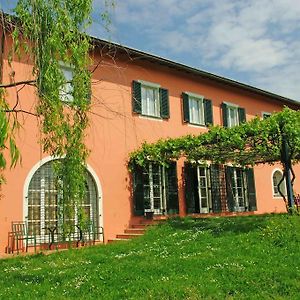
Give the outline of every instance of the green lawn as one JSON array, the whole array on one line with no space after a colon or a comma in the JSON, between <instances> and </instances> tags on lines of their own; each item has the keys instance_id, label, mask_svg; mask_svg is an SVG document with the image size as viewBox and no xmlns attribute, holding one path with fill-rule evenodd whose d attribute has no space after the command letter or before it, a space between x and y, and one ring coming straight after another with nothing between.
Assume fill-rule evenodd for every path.
<instances>
[{"instance_id":1,"label":"green lawn","mask_svg":"<svg viewBox=\"0 0 300 300\"><path fill-rule=\"evenodd\" d=\"M0 299L74 299L222 299L300 299L300 216L268 215L263 216L199 219L175 219L149 229L143 237L133 241L75 250L65 251L46 256L41 254L35 256L4 260L0 261Z\"/></svg>"}]
</instances>

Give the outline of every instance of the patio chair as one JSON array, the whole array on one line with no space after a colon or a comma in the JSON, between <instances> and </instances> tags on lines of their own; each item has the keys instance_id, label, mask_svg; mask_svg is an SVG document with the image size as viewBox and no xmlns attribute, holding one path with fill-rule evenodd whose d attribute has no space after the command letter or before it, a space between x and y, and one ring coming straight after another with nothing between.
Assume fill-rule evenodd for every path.
<instances>
[{"instance_id":1,"label":"patio chair","mask_svg":"<svg viewBox=\"0 0 300 300\"><path fill-rule=\"evenodd\" d=\"M16 247L17 254L19 254L20 246L21 245L22 245L22 249L24 252L24 242L25 244L25 251L28 252L28 243L29 241L33 241L34 245L34 250L36 253L36 239L35 235L31 236L28 235L27 225L26 222L12 222L12 229L11 233L13 241L12 252L13 253Z\"/></svg>"}]
</instances>

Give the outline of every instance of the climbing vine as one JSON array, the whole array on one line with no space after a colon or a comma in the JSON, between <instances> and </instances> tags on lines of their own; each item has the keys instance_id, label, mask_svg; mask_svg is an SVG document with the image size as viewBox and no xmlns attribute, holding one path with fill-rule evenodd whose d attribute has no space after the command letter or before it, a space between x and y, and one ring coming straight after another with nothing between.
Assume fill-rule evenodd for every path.
<instances>
[{"instance_id":1,"label":"climbing vine","mask_svg":"<svg viewBox=\"0 0 300 300\"><path fill-rule=\"evenodd\" d=\"M188 161L210 161L216 163L224 163L228 162L242 166L248 166L260 163L267 163L272 164L281 160L282 153L281 152L282 136L285 135L288 141L289 145L291 159L295 161L299 160L300 156L300 112L285 107L281 112L275 113L265 120L261 120L257 117L248 122L242 124L231 128L226 128L219 126L214 126L209 128L208 132L198 135L189 135L177 138L162 139L153 144L143 143L142 148L130 153L129 166L131 169L135 165L146 166L149 161L153 161L167 166L171 160L177 160L181 157L185 157Z\"/></svg>"},{"instance_id":2,"label":"climbing vine","mask_svg":"<svg viewBox=\"0 0 300 300\"><path fill-rule=\"evenodd\" d=\"M293 213L294 209L293 190L293 183L296 176L291 165L300 160L300 112L285 107L281 112L275 113L265 120L261 120L257 117L248 122L242 124L231 128L226 128L218 126L210 127L207 133L192 136L190 135L177 138L172 138L161 140L153 144L143 143L141 149L135 151L130 154L129 167L132 171L137 166L146 167L150 161L166 166L172 161L177 160L182 157L195 164L199 163L204 164L208 161L218 164L223 164L230 163L234 165L245 167L252 166L256 164L273 164L280 161L283 166L284 175L278 185L278 189L285 202L288 211ZM287 187L287 198L280 190L280 186L284 179L286 179Z\"/></svg>"}]
</instances>

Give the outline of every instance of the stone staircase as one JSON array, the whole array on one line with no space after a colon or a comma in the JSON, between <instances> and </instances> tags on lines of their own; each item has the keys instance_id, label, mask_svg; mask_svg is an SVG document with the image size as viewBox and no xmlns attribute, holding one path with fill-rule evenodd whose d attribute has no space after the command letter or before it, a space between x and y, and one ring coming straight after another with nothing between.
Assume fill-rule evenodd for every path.
<instances>
[{"instance_id":1,"label":"stone staircase","mask_svg":"<svg viewBox=\"0 0 300 300\"><path fill-rule=\"evenodd\" d=\"M110 239L106 242L111 243L119 241L128 241L134 238L142 236L145 232L147 228L148 227L157 223L160 220L153 220L141 219L139 223L135 223L130 225L129 227L124 230L124 232L116 235L116 238Z\"/></svg>"}]
</instances>

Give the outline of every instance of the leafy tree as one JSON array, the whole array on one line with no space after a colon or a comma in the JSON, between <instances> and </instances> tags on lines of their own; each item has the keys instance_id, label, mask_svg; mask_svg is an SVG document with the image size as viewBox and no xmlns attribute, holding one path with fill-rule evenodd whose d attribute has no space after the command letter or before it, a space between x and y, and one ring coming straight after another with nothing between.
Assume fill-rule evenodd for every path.
<instances>
[{"instance_id":1,"label":"leafy tree","mask_svg":"<svg viewBox=\"0 0 300 300\"><path fill-rule=\"evenodd\" d=\"M61 159L57 161L56 170L59 178L58 183L63 192L63 197L65 213L70 215L73 210L67 209L84 199L85 183L85 169L86 161L89 151L85 144L85 130L89 123L87 113L90 107L91 87L91 74L89 67L91 63L89 55L92 45L90 38L85 32L91 21L92 0L19 0L14 11L16 16L12 17L1 13L3 35L12 37L13 45L8 58L11 74L10 83L0 83L0 185L5 180L3 173L9 160L11 168L15 166L20 159L20 153L16 144L16 134L20 127L19 120L19 113L30 113L21 109L19 96L17 91L17 103L12 104L8 101L7 92L10 88L21 88L27 85L35 86L38 103L33 114L39 118L41 125L41 142L44 152ZM33 66L31 80L17 81L13 66L13 59L20 59L26 55ZM62 65L70 67L73 73L72 80L66 78L62 70ZM105 11L102 15L103 19L109 23L109 14ZM67 101L61 101L66 89L69 94L65 96ZM113 5L113 1L105 1L106 6ZM10 158L7 162L7 148Z\"/></svg>"}]
</instances>

